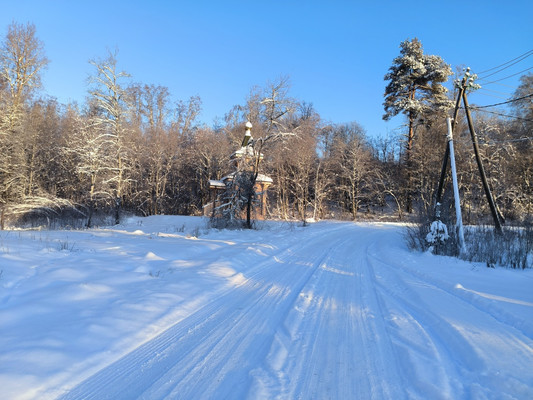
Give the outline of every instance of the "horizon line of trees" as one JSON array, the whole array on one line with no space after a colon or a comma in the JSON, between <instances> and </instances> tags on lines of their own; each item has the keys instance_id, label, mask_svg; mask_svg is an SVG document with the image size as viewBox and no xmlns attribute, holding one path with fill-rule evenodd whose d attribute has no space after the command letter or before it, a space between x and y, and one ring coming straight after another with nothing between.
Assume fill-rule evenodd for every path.
<instances>
[{"instance_id":1,"label":"horizon line of trees","mask_svg":"<svg viewBox=\"0 0 533 400\"><path fill-rule=\"evenodd\" d=\"M209 203L209 179L220 179L232 171L231 154L240 147L247 122L252 122L254 138L265 138L277 127L295 133L264 148L261 171L275 181L269 190L269 216L286 219L359 218L362 213L373 217L390 216L401 219L414 214L430 215L445 146L446 126L444 116L454 98L442 87L452 70L439 57L424 55L421 44L417 39L402 41L400 54L385 77L388 82L384 97L385 119L401 113L406 115L407 132L393 137L371 139L357 122L338 124L322 121L312 104L289 97L289 79L283 77L262 87L253 87L243 104L234 106L213 128L200 124L201 99L197 97L175 102L167 87L134 82L128 74L118 69L117 54L109 52L105 58L90 60L93 70L85 105L59 104L56 99L39 96L40 75L48 62L34 25L12 23L0 45L0 228L31 218L48 218L66 211L92 226L98 213L112 215L117 224L123 211L144 215L169 214L202 215L202 205ZM513 103L514 120L479 112L474 113L487 175L499 208L508 220L530 220L533 212L533 153L531 137L533 114L530 97ZM489 214L472 155L466 123L459 121L455 134L459 180L466 223L484 222ZM514 98L533 92L533 73L523 76Z\"/></svg>"}]
</instances>

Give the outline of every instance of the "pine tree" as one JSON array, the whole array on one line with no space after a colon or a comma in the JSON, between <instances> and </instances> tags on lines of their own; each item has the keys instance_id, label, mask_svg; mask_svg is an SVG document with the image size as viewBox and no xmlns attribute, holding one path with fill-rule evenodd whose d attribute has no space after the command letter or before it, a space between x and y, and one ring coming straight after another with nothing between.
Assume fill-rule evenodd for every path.
<instances>
[{"instance_id":1,"label":"pine tree","mask_svg":"<svg viewBox=\"0 0 533 400\"><path fill-rule=\"evenodd\" d=\"M400 113L406 114L408 121L408 129L405 153L405 161L407 168L407 183L408 189L407 204L407 210L411 212L410 186L410 166L416 124L427 119L430 113L439 113L447 111L454 104L447 96L447 89L442 85L452 73L450 66L443 61L441 57L433 55L425 55L420 40L415 39L402 41L400 55L393 60L393 64L383 79L389 82L385 90L384 113L383 120L389 120Z\"/></svg>"}]
</instances>

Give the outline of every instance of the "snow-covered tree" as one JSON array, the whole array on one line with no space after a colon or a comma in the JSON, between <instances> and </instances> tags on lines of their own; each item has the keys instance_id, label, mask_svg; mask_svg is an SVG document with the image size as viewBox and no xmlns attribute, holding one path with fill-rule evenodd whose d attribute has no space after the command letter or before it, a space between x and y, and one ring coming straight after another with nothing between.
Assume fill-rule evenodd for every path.
<instances>
[{"instance_id":1,"label":"snow-covered tree","mask_svg":"<svg viewBox=\"0 0 533 400\"><path fill-rule=\"evenodd\" d=\"M127 103L127 96L125 88L121 83L124 78L129 77L127 73L118 71L116 54L110 52L106 59L97 61L93 60L89 62L95 67L96 71L91 80L93 86L90 91L92 105L96 113L93 118L94 123L91 129L97 129L101 134L106 136L106 148L102 148L102 156L112 155L113 163L107 167L109 174L107 181L113 188L115 207L115 223L119 223L120 210L129 180L128 174L131 170L130 161L130 155L131 149L128 144Z\"/></svg>"},{"instance_id":2,"label":"snow-covered tree","mask_svg":"<svg viewBox=\"0 0 533 400\"><path fill-rule=\"evenodd\" d=\"M379 194L383 189L381 185L381 174L374 161L370 147L366 140L364 129L355 122L336 127L337 134L333 136L331 156L331 162L335 177L333 190L337 197L337 201L342 208L351 214L352 219L356 220L359 208L365 203L368 207L379 198Z\"/></svg>"},{"instance_id":3,"label":"snow-covered tree","mask_svg":"<svg viewBox=\"0 0 533 400\"><path fill-rule=\"evenodd\" d=\"M512 169L512 175L514 182L512 185L508 184L507 187L513 187L515 194L513 202L518 213L524 216L533 214L533 169L533 141L532 137L533 127L533 73L528 73L520 78L520 84L514 93L512 106L517 118L514 122L509 143L513 145L514 154L507 170Z\"/></svg>"},{"instance_id":4,"label":"snow-covered tree","mask_svg":"<svg viewBox=\"0 0 533 400\"><path fill-rule=\"evenodd\" d=\"M403 41L400 45L400 55L393 60L393 64L383 79L389 82L385 89L384 114L383 119L388 120L400 113L406 114L408 122L408 131L405 143L405 161L407 165L407 210L411 211L410 178L409 167L417 123L428 119L429 114L445 112L454 105L447 95L447 89L442 85L452 73L451 67L438 56L424 54L421 42L416 38L409 40Z\"/></svg>"},{"instance_id":5,"label":"snow-covered tree","mask_svg":"<svg viewBox=\"0 0 533 400\"><path fill-rule=\"evenodd\" d=\"M442 85L452 73L450 66L443 61L441 57L433 55L425 55L420 41L415 38L411 40L404 40L400 45L400 55L393 60L393 64L390 68L384 79L389 82L385 89L384 114L383 119L388 120L402 112L407 116L409 125L408 138L406 144L409 151L412 147L416 122L427 113L444 112L454 105L447 95L447 89Z\"/></svg>"},{"instance_id":6,"label":"snow-covered tree","mask_svg":"<svg viewBox=\"0 0 533 400\"><path fill-rule=\"evenodd\" d=\"M520 77L520 84L513 95L513 101L512 105L515 112L523 124L530 129L533 128L533 105L533 73L529 73Z\"/></svg>"},{"instance_id":7,"label":"snow-covered tree","mask_svg":"<svg viewBox=\"0 0 533 400\"><path fill-rule=\"evenodd\" d=\"M127 89L130 100L132 115L131 119L134 127L138 131L137 140L135 144L136 150L133 155L135 159L134 164L141 166L140 176L135 180L139 182L136 189L142 192L141 196L145 203L141 208L145 214L151 214L155 215L161 212L162 204L166 194L166 188L171 170L173 154L176 150L169 138L168 129L168 122L170 111L169 101L170 95L168 88L161 86L135 84Z\"/></svg>"},{"instance_id":8,"label":"snow-covered tree","mask_svg":"<svg viewBox=\"0 0 533 400\"><path fill-rule=\"evenodd\" d=\"M115 159L113 154L106 149L115 147L113 137L107 134L105 130L97 129L97 124L94 113L82 116L76 110L71 108L68 112L69 124L68 138L69 142L63 149L64 157L73 167L73 172L76 178L77 191L79 195L79 201L87 207L87 227L91 227L94 212L97 208L105 205L106 209L114 198L113 188L109 181L110 171L113 167Z\"/></svg>"},{"instance_id":9,"label":"snow-covered tree","mask_svg":"<svg viewBox=\"0 0 533 400\"><path fill-rule=\"evenodd\" d=\"M36 118L31 121L27 121L31 109L30 100L41 85L41 73L49 61L45 57L43 43L37 38L35 26L31 24L20 24L15 22L8 26L6 37L0 44L0 155L0 205L2 209L6 204L19 202L23 204L27 196L31 196L32 178L29 174L35 172L34 168L30 165L35 158L28 159L28 155L33 158L36 151L38 131L32 129ZM35 113L33 118L39 114Z\"/></svg>"},{"instance_id":10,"label":"snow-covered tree","mask_svg":"<svg viewBox=\"0 0 533 400\"><path fill-rule=\"evenodd\" d=\"M278 143L291 136L295 136L299 129L298 124L292 118L296 108L296 102L288 96L289 83L288 78L282 77L276 81L268 84L264 89L254 88L247 100L246 106L235 106L226 117L227 124L225 128L228 136L241 143L242 137L242 127L246 119L247 137L236 154L239 160L232 179L233 183L224 194L220 208L236 210L230 219L240 217L244 211L246 215L245 227L251 228L251 222L253 205L257 202L256 184L260 173L260 166L265 146L270 148L274 143ZM254 137L251 138L250 128L254 126Z\"/></svg>"},{"instance_id":11,"label":"snow-covered tree","mask_svg":"<svg viewBox=\"0 0 533 400\"><path fill-rule=\"evenodd\" d=\"M35 25L31 24L23 24L13 23L8 27L8 31L4 41L0 46L0 87L6 86L8 99L7 104L9 107L8 112L3 115L2 125L12 128L16 122L17 116L20 116L21 108L25 100L29 98L37 88L41 87L41 72L48 65L48 60L44 54L44 44L37 38Z\"/></svg>"}]
</instances>

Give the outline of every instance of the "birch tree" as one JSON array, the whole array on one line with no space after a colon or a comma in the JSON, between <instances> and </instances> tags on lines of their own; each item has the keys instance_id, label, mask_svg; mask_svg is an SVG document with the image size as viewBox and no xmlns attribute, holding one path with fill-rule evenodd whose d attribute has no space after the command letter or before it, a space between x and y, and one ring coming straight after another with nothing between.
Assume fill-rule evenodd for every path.
<instances>
[{"instance_id":1,"label":"birch tree","mask_svg":"<svg viewBox=\"0 0 533 400\"><path fill-rule=\"evenodd\" d=\"M64 149L65 157L74 168L78 183L79 200L88 207L86 226L90 228L93 223L93 215L98 206L108 206L115 196L115 188L111 185L110 178L111 170L113 170L115 161L113 152L107 150L115 147L115 138L99 127L101 116L90 112L83 116L71 109L69 113L69 143Z\"/></svg>"},{"instance_id":2,"label":"birch tree","mask_svg":"<svg viewBox=\"0 0 533 400\"><path fill-rule=\"evenodd\" d=\"M3 113L2 126L4 133L6 129L13 129L21 115L23 103L31 97L35 90L41 87L41 72L48 65L48 60L44 54L44 44L37 38L35 25L31 24L21 24L13 22L8 28L7 34L0 48L0 81L7 91L7 96L3 98L7 107L7 113Z\"/></svg>"},{"instance_id":3,"label":"birch tree","mask_svg":"<svg viewBox=\"0 0 533 400\"><path fill-rule=\"evenodd\" d=\"M132 119L141 131L140 144L134 155L141 167L141 172L139 178L143 181L141 185L137 184L137 191L136 196L142 198L140 206L144 213L155 215L161 212L163 200L165 196L168 175L171 171L172 157L172 148L169 142L169 132L168 127L170 111L170 94L167 87L151 85L133 85L128 90L131 101L133 115Z\"/></svg>"},{"instance_id":4,"label":"birch tree","mask_svg":"<svg viewBox=\"0 0 533 400\"><path fill-rule=\"evenodd\" d=\"M90 81L93 86L90 91L96 114L93 119L94 123L91 128L96 129L106 138L105 143L106 147L101 149L101 157L111 156L112 162L108 167L108 175L106 181L112 188L113 193L116 225L120 222L120 212L126 191L130 180L128 174L130 170L130 158L128 142L128 125L126 120L128 107L127 98L125 87L121 82L130 75L125 72L117 70L117 62L116 53L109 52L107 57L102 60L91 60L90 64L94 66L95 72Z\"/></svg>"},{"instance_id":5,"label":"birch tree","mask_svg":"<svg viewBox=\"0 0 533 400\"><path fill-rule=\"evenodd\" d=\"M357 217L359 208L364 204L370 207L383 189L379 186L381 181L380 172L373 158L371 149L365 138L365 132L359 124L354 122L338 126L333 130L330 154L330 163L335 176L334 183L334 191L338 202L349 213L354 221Z\"/></svg>"},{"instance_id":6,"label":"birch tree","mask_svg":"<svg viewBox=\"0 0 533 400\"><path fill-rule=\"evenodd\" d=\"M0 206L12 202L23 202L28 193L27 188L27 165L25 145L27 145L23 129L24 119L29 100L41 84L41 72L47 66L48 61L44 54L44 47L41 41L37 38L35 26L31 24L24 24L12 23L8 28L5 38L0 45L0 155ZM2 221L4 217L4 207L2 207Z\"/></svg>"}]
</instances>

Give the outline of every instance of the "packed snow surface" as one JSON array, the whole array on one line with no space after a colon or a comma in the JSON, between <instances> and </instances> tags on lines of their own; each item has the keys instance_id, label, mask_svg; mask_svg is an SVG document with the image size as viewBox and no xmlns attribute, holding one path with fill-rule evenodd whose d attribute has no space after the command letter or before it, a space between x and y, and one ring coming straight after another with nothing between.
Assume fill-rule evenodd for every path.
<instances>
[{"instance_id":1,"label":"packed snow surface","mask_svg":"<svg viewBox=\"0 0 533 400\"><path fill-rule=\"evenodd\" d=\"M74 231L0 231L0 399L457 399L533 399L533 270L492 269L446 257L408 252L403 241L404 227L390 224L361 224L325 221L304 227L285 223L265 223L260 230L226 231L208 230L202 218L162 216L130 219L115 227Z\"/></svg>"}]
</instances>

